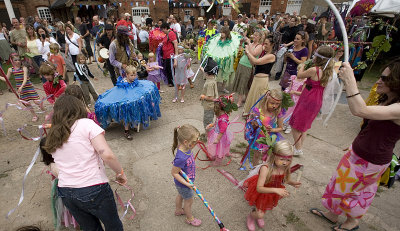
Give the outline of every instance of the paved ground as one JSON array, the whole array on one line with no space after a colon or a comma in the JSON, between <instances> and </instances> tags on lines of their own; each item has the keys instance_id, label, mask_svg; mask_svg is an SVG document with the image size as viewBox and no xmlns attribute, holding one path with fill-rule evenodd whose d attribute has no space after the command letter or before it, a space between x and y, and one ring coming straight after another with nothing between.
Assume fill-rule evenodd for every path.
<instances>
[{"instance_id":1,"label":"paved ground","mask_svg":"<svg viewBox=\"0 0 400 231\"><path fill-rule=\"evenodd\" d=\"M184 217L174 217L174 201L176 193L170 171L173 158L171 151L173 127L187 123L202 129L202 108L198 100L203 81L200 76L194 89L189 89L185 103L171 104L173 89L163 86L166 93L162 94L163 99L161 107L162 116L158 121L153 121L148 129L134 134L134 141L126 141L122 135L122 127L116 124L107 129L106 139L124 167L128 177L129 185L134 189L135 195L133 202L138 215L132 220L123 219L125 230L219 230L217 226L200 200L196 198L193 207L194 215L204 221L200 228L194 228L184 224ZM349 146L359 130L360 119L352 116L346 104L339 104L327 128L322 128L322 121L315 121L305 142L304 157L294 159L294 163L302 163L305 167L302 180L302 187L296 191L288 186L291 196L281 200L277 208L265 216L266 226L263 230L330 230L330 225L307 212L312 207L321 207L320 198L345 149ZM27 178L25 199L20 207L9 219L5 219L4 215L17 204L20 195L22 178L37 146L36 142L23 140L15 130L25 123L32 124L29 113L11 108L4 114L5 126L8 136L0 135L0 202L1 207L0 230L13 230L23 225L39 225L45 230L52 230L52 215L50 207L50 177L43 172L44 165L38 161ZM196 184L222 221L229 230L246 230L245 218L251 209L243 198L243 192L234 188L232 184L213 168L197 171ZM372 231L379 230L400 230L399 217L400 211L399 192L399 183L389 190L381 186L369 211L361 221L360 230ZM238 157L228 166L222 168L238 179L246 178L247 172L238 170ZM111 87L111 80L101 77L99 81L94 84L100 93ZM11 93L6 93L0 97L1 104L16 101ZM243 134L236 134L232 148L242 150L234 146L243 141ZM94 65L90 65L91 70L100 76L100 72ZM128 198L128 192L120 189L122 198ZM32 127L26 128L34 135L37 131ZM277 81L271 81L271 88L277 87ZM112 179L113 173L107 168L108 176ZM206 166L205 162L197 162L198 166ZM231 119L242 112L234 112ZM363 97L369 93L362 91ZM112 183L112 188L118 187ZM395 153L399 153L398 147Z\"/></svg>"}]
</instances>

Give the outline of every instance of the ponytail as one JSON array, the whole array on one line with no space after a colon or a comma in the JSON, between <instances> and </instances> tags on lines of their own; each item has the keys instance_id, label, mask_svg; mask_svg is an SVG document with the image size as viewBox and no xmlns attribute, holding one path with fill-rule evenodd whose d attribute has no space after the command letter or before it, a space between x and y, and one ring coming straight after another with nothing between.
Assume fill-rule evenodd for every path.
<instances>
[{"instance_id":1,"label":"ponytail","mask_svg":"<svg viewBox=\"0 0 400 231\"><path fill-rule=\"evenodd\" d=\"M172 149L172 153L175 157L175 150L177 149L178 143L178 131L179 127L175 127L177 128L174 128L174 133L173 142Z\"/></svg>"}]
</instances>

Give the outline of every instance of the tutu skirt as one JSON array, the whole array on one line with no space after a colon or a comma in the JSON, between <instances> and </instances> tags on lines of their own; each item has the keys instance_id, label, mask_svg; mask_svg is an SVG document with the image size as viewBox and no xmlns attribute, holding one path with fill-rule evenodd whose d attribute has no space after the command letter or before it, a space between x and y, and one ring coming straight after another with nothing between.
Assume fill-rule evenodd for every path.
<instances>
[{"instance_id":1,"label":"tutu skirt","mask_svg":"<svg viewBox=\"0 0 400 231\"><path fill-rule=\"evenodd\" d=\"M257 192L257 182L260 175L254 175L245 181L243 186L248 188L244 196L248 202L250 206L255 206L259 210L264 212L267 210L271 210L278 205L278 202L282 197L275 193L261 193ZM277 175L279 176L272 175L272 182L265 185L265 187L282 188L286 187L282 185L282 182L284 175Z\"/></svg>"},{"instance_id":2,"label":"tutu skirt","mask_svg":"<svg viewBox=\"0 0 400 231\"><path fill-rule=\"evenodd\" d=\"M222 159L226 156L230 154L230 145L233 139L233 133L228 130L224 133L218 144L213 143L214 141L217 137L219 133L216 132L214 128L212 130L208 132L207 137L208 138L207 149L210 155L213 160L218 159Z\"/></svg>"}]
</instances>

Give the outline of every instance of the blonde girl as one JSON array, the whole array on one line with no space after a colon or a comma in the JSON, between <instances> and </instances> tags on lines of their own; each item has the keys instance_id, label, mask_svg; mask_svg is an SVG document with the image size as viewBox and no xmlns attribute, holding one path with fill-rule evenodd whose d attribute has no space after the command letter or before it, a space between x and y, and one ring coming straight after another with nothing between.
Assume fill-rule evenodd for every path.
<instances>
[{"instance_id":1,"label":"blonde girl","mask_svg":"<svg viewBox=\"0 0 400 231\"><path fill-rule=\"evenodd\" d=\"M174 130L174 136L173 141L172 152L175 156L171 173L174 178L175 185L178 192L175 202L176 207L175 212L176 216L186 215L186 223L196 227L201 225L201 220L193 217L192 212L193 194L192 185L185 180L180 174L181 170L185 172L192 181L193 183L195 179L195 173L196 169L194 157L192 150L197 143L200 133L195 127L191 125L185 124L185 125L176 127ZM177 148L176 154L174 153Z\"/></svg>"},{"instance_id":2,"label":"blonde girl","mask_svg":"<svg viewBox=\"0 0 400 231\"><path fill-rule=\"evenodd\" d=\"M314 67L305 70L303 64L300 68L297 75L297 79L307 79L305 83L305 87L293 112L289 124L292 128L292 132L295 144L295 156L303 155L302 146L305 138L305 134L318 114L322 106L324 90L328 83L332 79L334 63L334 50L329 46L321 46L314 55L313 61Z\"/></svg>"},{"instance_id":3,"label":"blonde girl","mask_svg":"<svg viewBox=\"0 0 400 231\"><path fill-rule=\"evenodd\" d=\"M155 55L154 53L150 52L148 56L148 62L146 66L146 71L147 69L148 75L147 80L151 81L156 84L158 90L160 90L160 84L161 80L160 69L161 68L156 60ZM162 92L161 90L160 92Z\"/></svg>"},{"instance_id":4,"label":"blonde girl","mask_svg":"<svg viewBox=\"0 0 400 231\"><path fill-rule=\"evenodd\" d=\"M277 135L277 141L279 141L282 137L280 133L283 131L283 118L284 114L282 110L282 104L283 96L282 92L278 89L274 89L267 92L265 97L260 101L260 107L254 107L251 112L249 119L247 122L251 124L254 130L250 133L246 133L246 138L251 146L250 149L254 150L254 154L252 162L254 166L259 164L260 157L267 152L270 147L264 144L258 143L257 141L253 143L252 140L255 139L247 135L255 136L257 127L262 126L268 132L268 136L273 134ZM256 139L257 140L262 137L266 137L262 130ZM267 157L266 155L264 159Z\"/></svg>"},{"instance_id":5,"label":"blonde girl","mask_svg":"<svg viewBox=\"0 0 400 231\"><path fill-rule=\"evenodd\" d=\"M243 186L248 188L244 196L250 205L255 207L247 217L247 224L248 230L252 231L255 230L255 221L260 228L263 228L265 224L263 219L266 211L271 210L278 205L278 201L282 198L290 196L288 192L283 184L287 184L297 188L302 184L302 183L291 180L290 175L290 169L292 161L293 151L293 146L286 140L277 142L274 146L272 154L269 157L266 163L256 167L259 169L254 176L250 176L246 181L245 179Z\"/></svg>"}]
</instances>

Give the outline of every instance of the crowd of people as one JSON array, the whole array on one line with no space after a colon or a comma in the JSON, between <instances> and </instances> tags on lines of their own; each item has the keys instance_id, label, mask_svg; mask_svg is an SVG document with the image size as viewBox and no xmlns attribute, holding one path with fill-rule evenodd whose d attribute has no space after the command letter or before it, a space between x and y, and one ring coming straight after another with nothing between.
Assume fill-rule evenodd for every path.
<instances>
[{"instance_id":1,"label":"crowd of people","mask_svg":"<svg viewBox=\"0 0 400 231\"><path fill-rule=\"evenodd\" d=\"M244 197L254 208L246 218L248 230L255 230L257 225L262 228L266 211L276 207L280 199L290 195L283 184L300 187L302 183L290 179L290 169L293 159L307 154L303 152L304 139L315 118L331 110L334 95L339 93L336 89L340 79L344 82L347 101L352 114L364 119L363 127L338 165L337 172L328 184L321 201L327 211L313 208L309 211L333 224L337 224L339 215L346 215L346 221L331 228L338 231L359 229L359 220L367 211L377 190L379 179L392 159L393 148L400 137L400 60L396 58L386 66L377 82L375 93L379 95L374 105L367 105L360 95L351 65L343 59L343 46L316 42L341 39L334 31L334 24L328 12L301 16L286 13L270 15L266 12L260 15L239 14L235 21L225 15L218 19L191 18L185 23L174 15L156 21L148 17L135 26L129 13L123 13L118 20L93 17L90 24L87 19L75 18L74 23L57 21L52 25L38 17L12 19L13 29L9 31L4 25L1 32L0 43L0 58L4 61L10 60L12 67L8 69L7 76L0 79L5 81L14 75L17 89L15 93L32 114L34 123L39 120L32 103L42 106L40 99L29 77L35 71L40 75L48 102L53 105L52 113L46 120L47 136L41 143L42 156L55 179L56 196L64 207L55 214L64 219L63 225L79 227L84 230L102 230L101 222L107 230L123 230L111 189L105 172L104 163L116 173L116 180L123 185L128 181L119 161L108 145L104 135L105 130L112 121L123 124L125 138L132 141L131 128L138 129L161 116L159 107L162 82L176 90L172 103L185 102L185 86L194 87L191 65L198 62L205 82L199 98L204 109L203 122L205 132L189 124L175 127L172 152L175 156L171 172L177 191L175 216L186 216L185 223L200 227L201 221L192 215L193 185L181 175L182 170L194 181L196 168L193 150L200 139L207 142L208 158L219 167L230 154L230 145L233 139L229 120L230 112L240 110L246 123L244 134L249 146L247 155L252 166L256 167L240 185L248 189ZM90 70L96 51L106 48L109 54L104 63L114 87L99 96L90 79L97 80ZM150 32L157 29L164 34L156 53L149 51ZM211 54L210 44L216 40L216 49L232 48L232 53L222 62ZM280 89L270 89L269 80L279 80ZM281 133L292 133L293 144L283 137ZM69 81L68 72L73 72L73 82ZM239 37L237 46L231 42Z\"/></svg>"}]
</instances>

